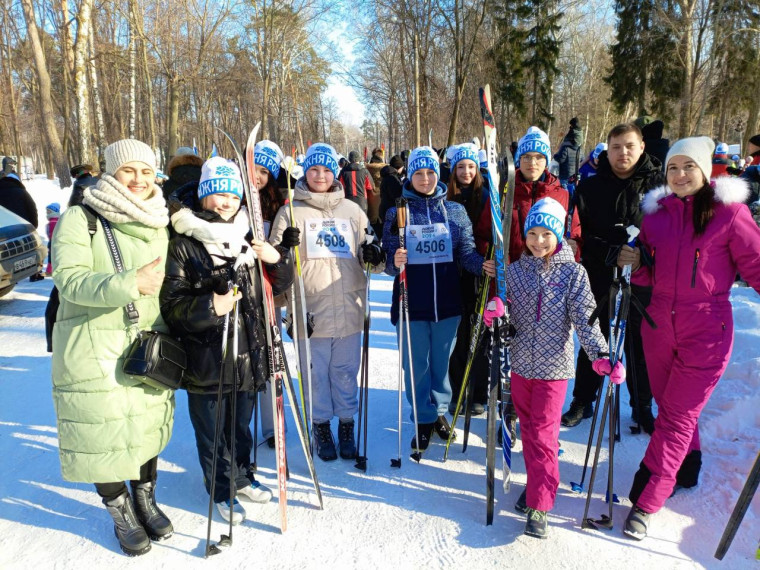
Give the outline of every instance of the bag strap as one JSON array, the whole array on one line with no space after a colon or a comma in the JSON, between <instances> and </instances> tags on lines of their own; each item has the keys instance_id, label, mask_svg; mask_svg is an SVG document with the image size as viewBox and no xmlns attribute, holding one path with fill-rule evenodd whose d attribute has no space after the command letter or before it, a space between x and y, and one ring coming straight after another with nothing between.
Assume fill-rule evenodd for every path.
<instances>
[{"instance_id":1,"label":"bag strap","mask_svg":"<svg viewBox=\"0 0 760 570\"><path fill-rule=\"evenodd\" d=\"M117 273L125 272L118 244L114 235L109 221L99 214L97 214L103 228L106 239L111 255L113 263ZM129 319L133 324L137 324L139 320L139 314L135 307L134 303L131 302L126 305L125 310Z\"/></svg>"},{"instance_id":2,"label":"bag strap","mask_svg":"<svg viewBox=\"0 0 760 570\"><path fill-rule=\"evenodd\" d=\"M90 234L91 238L96 234L97 230L97 220L98 214L94 209L87 205L81 203L81 206L83 209L87 222L88 233Z\"/></svg>"}]
</instances>

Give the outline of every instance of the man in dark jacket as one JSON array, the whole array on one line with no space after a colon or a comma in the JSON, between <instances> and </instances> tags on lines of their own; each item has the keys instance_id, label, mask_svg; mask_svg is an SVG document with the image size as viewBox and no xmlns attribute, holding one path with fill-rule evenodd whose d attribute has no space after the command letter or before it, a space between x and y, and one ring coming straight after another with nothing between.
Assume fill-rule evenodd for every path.
<instances>
[{"instance_id":1,"label":"man in dark jacket","mask_svg":"<svg viewBox=\"0 0 760 570\"><path fill-rule=\"evenodd\" d=\"M356 151L351 151L348 158L348 162L343 168L339 176L339 180L343 186L346 198L358 204L366 214L367 211L367 197L373 190L372 182L368 171L360 162L360 154Z\"/></svg>"},{"instance_id":2,"label":"man in dark jacket","mask_svg":"<svg viewBox=\"0 0 760 570\"><path fill-rule=\"evenodd\" d=\"M565 136L554 158L559 163L559 177L562 187L567 188L568 180L573 177L577 177L578 169L583 158L581 148L583 141L583 132L579 124L578 119L574 117L570 122L570 128L568 132Z\"/></svg>"},{"instance_id":3,"label":"man in dark jacket","mask_svg":"<svg viewBox=\"0 0 760 570\"><path fill-rule=\"evenodd\" d=\"M613 128L608 135L608 150L600 154L597 175L582 181L576 192L575 199L581 225L583 244L582 264L586 268L593 293L599 306L609 292L620 246L627 242L625 230L630 224L640 228L641 218L640 201L648 190L664 183L661 163L644 152L644 143L640 129L633 124L622 124ZM633 415L647 432L652 433L654 421L651 410L652 399L640 335L642 315L631 305L626 332L626 360L629 379L627 383ZM594 372L585 351L581 350L578 357L572 404L562 418L562 424L571 427L593 414L593 404L603 379ZM644 307L648 305L652 289L632 286L631 291ZM598 321L605 336L609 337L609 318L604 307Z\"/></svg>"},{"instance_id":4,"label":"man in dark jacket","mask_svg":"<svg viewBox=\"0 0 760 570\"><path fill-rule=\"evenodd\" d=\"M9 157L4 157L2 163L4 175L0 180L0 206L4 207L29 222L36 229L38 225L38 214L36 204L25 188L14 168L16 161Z\"/></svg>"},{"instance_id":5,"label":"man in dark jacket","mask_svg":"<svg viewBox=\"0 0 760 570\"><path fill-rule=\"evenodd\" d=\"M402 192L403 182L404 162L399 155L394 155L391 159L390 164L385 167L381 170L381 175L382 179L380 188L381 200L379 210L379 217L384 223L387 210L392 207L395 207L395 200L401 196ZM382 238L382 228L378 235Z\"/></svg>"},{"instance_id":6,"label":"man in dark jacket","mask_svg":"<svg viewBox=\"0 0 760 570\"><path fill-rule=\"evenodd\" d=\"M68 207L81 204L83 200L83 193L85 188L97 185L98 178L92 175L93 167L88 164L75 165L70 169L70 173L74 182L71 195L68 203Z\"/></svg>"}]
</instances>

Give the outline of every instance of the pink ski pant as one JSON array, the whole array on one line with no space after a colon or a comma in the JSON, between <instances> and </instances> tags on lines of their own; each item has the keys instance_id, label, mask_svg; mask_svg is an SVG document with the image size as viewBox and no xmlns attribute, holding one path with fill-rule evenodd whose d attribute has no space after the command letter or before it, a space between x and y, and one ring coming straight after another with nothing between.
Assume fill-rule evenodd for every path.
<instances>
[{"instance_id":1,"label":"pink ski pant","mask_svg":"<svg viewBox=\"0 0 760 570\"><path fill-rule=\"evenodd\" d=\"M558 458L560 421L568 383L566 379L558 380L527 379L513 372L511 378L512 398L520 423L522 446L527 475L526 502L528 507L543 511L550 511L553 507L560 480Z\"/></svg>"},{"instance_id":2,"label":"pink ski pant","mask_svg":"<svg viewBox=\"0 0 760 570\"><path fill-rule=\"evenodd\" d=\"M653 329L645 322L642 327L642 337L652 393L658 407L655 429L646 451L643 461L652 474L637 503L638 507L648 513L655 513L661 508L674 489L677 473L686 455L693 450L700 449L698 419L729 361L733 342L733 325L730 305L719 308L711 306L688 310L660 310L650 306L650 312L659 328Z\"/></svg>"}]
</instances>

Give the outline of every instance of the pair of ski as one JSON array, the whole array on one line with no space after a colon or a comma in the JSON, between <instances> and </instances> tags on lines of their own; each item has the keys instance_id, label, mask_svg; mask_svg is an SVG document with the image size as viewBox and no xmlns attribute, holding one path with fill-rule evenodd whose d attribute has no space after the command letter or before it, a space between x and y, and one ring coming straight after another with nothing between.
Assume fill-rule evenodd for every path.
<instances>
[{"instance_id":1,"label":"pair of ski","mask_svg":"<svg viewBox=\"0 0 760 570\"><path fill-rule=\"evenodd\" d=\"M266 334L269 380L269 387L275 412L275 443L279 500L281 522L280 527L282 532L287 531L287 461L285 443L285 426L283 392L283 386L293 407L297 407L297 401L292 381L286 370L282 340L277 321L271 282L263 263L258 258L256 263L263 292L265 317L267 323ZM218 129L228 140L234 149L237 161L240 166L251 231L254 238L261 241L265 241L264 224L258 189L256 185L254 151L260 124L259 122L251 132L248 138L244 156L235 140L227 133ZM323 501L313 461L305 424L301 414L296 411L294 415L296 428L306 459L309 471L319 503L319 507L323 509ZM216 545L210 545L210 527L206 547L206 556L220 552ZM226 542L222 536L223 545L231 544L231 539Z\"/></svg>"},{"instance_id":2,"label":"pair of ski","mask_svg":"<svg viewBox=\"0 0 760 570\"><path fill-rule=\"evenodd\" d=\"M505 182L502 188L496 148L496 128L491 104L490 85L479 89L481 113L483 121L487 160L485 179L489 195L492 229L492 243L487 257L495 261L496 274L494 279L496 295L505 311L493 319L490 329L491 346L489 352L490 364L487 415L486 458L486 525L493 524L495 498L494 487L497 438L497 429L501 430L504 492L508 492L511 474L511 437L508 422L511 393L511 370L508 345L509 323L506 283L506 269L511 228L515 181L515 168L511 153L507 152L504 160ZM451 428L451 433L443 456L446 461L465 392L467 395L463 452L466 448L473 391L470 386L470 373L484 329L483 314L491 287L491 278L487 276L482 281L470 339L468 358ZM499 416L503 419L499 428L496 424Z\"/></svg>"}]
</instances>

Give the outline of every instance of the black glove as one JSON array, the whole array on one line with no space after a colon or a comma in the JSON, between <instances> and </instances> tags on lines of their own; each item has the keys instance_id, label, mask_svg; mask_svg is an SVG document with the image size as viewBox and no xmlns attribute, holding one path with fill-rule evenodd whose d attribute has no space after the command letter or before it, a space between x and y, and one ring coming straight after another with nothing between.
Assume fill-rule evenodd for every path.
<instances>
[{"instance_id":1,"label":"black glove","mask_svg":"<svg viewBox=\"0 0 760 570\"><path fill-rule=\"evenodd\" d=\"M312 335L314 330L314 317L313 313L307 313L306 317L307 331L307 335L309 339ZM293 323L291 314L287 316L283 317L282 321L285 325L287 334L293 339Z\"/></svg>"},{"instance_id":2,"label":"black glove","mask_svg":"<svg viewBox=\"0 0 760 570\"><path fill-rule=\"evenodd\" d=\"M371 266L376 266L385 262L386 256L384 251L379 244L374 242L364 244L361 246L363 262L373 265Z\"/></svg>"},{"instance_id":3,"label":"black glove","mask_svg":"<svg viewBox=\"0 0 760 570\"><path fill-rule=\"evenodd\" d=\"M612 230L609 235L609 242L610 246L620 246L625 245L629 242L629 238L628 234L627 229L623 224L616 224Z\"/></svg>"},{"instance_id":4,"label":"black glove","mask_svg":"<svg viewBox=\"0 0 760 570\"><path fill-rule=\"evenodd\" d=\"M280 244L282 247L289 248L295 247L300 245L300 230L296 227L287 227L283 232Z\"/></svg>"}]
</instances>

